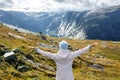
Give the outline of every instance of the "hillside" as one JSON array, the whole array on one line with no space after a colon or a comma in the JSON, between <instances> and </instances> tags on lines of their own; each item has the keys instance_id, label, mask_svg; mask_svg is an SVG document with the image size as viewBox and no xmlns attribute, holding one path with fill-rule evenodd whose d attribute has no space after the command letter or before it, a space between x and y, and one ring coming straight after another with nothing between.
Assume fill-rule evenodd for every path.
<instances>
[{"instance_id":1,"label":"hillside","mask_svg":"<svg viewBox=\"0 0 120 80\"><path fill-rule=\"evenodd\" d=\"M74 51L80 48L82 48L86 46L95 42L96 42L100 43L96 46L90 51L75 59L73 63L73 70L75 78L75 80L119 80L120 78L120 42L107 41L95 40L76 40L64 38L56 38L44 35L45 34L35 33L37 34L21 32L17 29L12 29L8 27L5 26L7 25L0 24L0 80L46 80L54 80L55 78L55 73L56 67L54 61L51 60L29 49L28 46L36 46L43 50L55 53L56 52L58 51L58 45L61 40L66 40L69 44L69 49L72 51Z\"/></svg>"}]
</instances>

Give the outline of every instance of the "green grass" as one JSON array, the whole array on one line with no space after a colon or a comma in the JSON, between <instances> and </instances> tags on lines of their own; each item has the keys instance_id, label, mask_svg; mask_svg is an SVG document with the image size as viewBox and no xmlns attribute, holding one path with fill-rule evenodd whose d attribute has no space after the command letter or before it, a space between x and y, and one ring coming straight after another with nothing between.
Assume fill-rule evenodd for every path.
<instances>
[{"instance_id":1,"label":"green grass","mask_svg":"<svg viewBox=\"0 0 120 80\"><path fill-rule=\"evenodd\" d=\"M92 50L82 55L81 58L85 61L96 63L100 64L104 66L104 70L103 73L98 69L94 69L85 65L85 62L82 61L78 58L76 58L73 64L75 66L73 69L75 80L119 80L120 78L120 45L118 42L117 46L111 41L106 41L107 43L108 48L105 48L101 46L101 40L76 40L64 38L56 38L48 36L46 36L47 40L48 38L48 41L41 40L40 37L36 36L36 35L19 32L13 29L11 29L3 25L0 25L0 44L4 44L9 48L11 49L18 48L24 52L24 56L26 54L30 54L34 57L34 61L40 63L49 65L55 68L56 68L55 63L55 62L47 58L42 56L35 52L34 52L27 47L30 46L37 46L42 49L46 51L53 52L57 52L57 50L53 50L38 46L36 43L43 43L47 44L54 45L58 46L58 43L62 40L66 40L73 48L73 50L74 52L77 47L79 49L84 47L95 42L98 42L99 44L93 48L92 49ZM50 80L54 80L55 78L55 74L54 76L50 74L39 69L37 69L32 65L26 61L22 59L22 55L18 55L19 60L23 61L24 63L32 68L30 71L22 73L17 70L15 70L13 66L8 64L9 63L5 62L0 63L0 79L3 80L9 79L12 80ZM10 32L14 34L19 35L26 38L26 40L18 39L12 36L8 35L9 31ZM95 58L96 53L97 54L100 53L106 57L104 58ZM49 40L51 40L55 41L52 43L49 42ZM87 57L90 56L89 58ZM79 66L81 65L81 67ZM80 63L81 61L81 64Z\"/></svg>"}]
</instances>

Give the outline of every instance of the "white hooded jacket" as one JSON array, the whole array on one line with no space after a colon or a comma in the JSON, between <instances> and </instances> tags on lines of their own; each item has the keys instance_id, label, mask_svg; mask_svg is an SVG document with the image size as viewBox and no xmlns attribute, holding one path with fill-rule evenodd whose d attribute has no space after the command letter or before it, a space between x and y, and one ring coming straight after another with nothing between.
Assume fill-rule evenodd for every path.
<instances>
[{"instance_id":1,"label":"white hooded jacket","mask_svg":"<svg viewBox=\"0 0 120 80\"><path fill-rule=\"evenodd\" d=\"M60 51L59 49L58 53L54 54L55 53L46 52L42 50L41 50L38 48L36 48L36 51L44 56L46 56L51 59L55 61L57 66L56 76L56 80L74 80L74 77L72 71L72 65L73 59L77 57L78 56L79 56L83 53L84 53L90 49L91 47L91 45L89 45L86 47L80 50L73 52L69 52L71 51L67 50L68 46L67 42L63 41L59 43Z\"/></svg>"}]
</instances>

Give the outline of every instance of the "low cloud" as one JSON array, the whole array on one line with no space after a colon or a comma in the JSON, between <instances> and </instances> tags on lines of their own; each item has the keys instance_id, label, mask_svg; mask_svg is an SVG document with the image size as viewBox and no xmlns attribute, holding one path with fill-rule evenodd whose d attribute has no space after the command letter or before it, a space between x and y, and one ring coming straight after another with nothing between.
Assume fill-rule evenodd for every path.
<instances>
[{"instance_id":1,"label":"low cloud","mask_svg":"<svg viewBox=\"0 0 120 80\"><path fill-rule=\"evenodd\" d=\"M0 0L0 8L5 8L13 6L10 4L14 4L12 2L12 0Z\"/></svg>"},{"instance_id":2,"label":"low cloud","mask_svg":"<svg viewBox=\"0 0 120 80\"><path fill-rule=\"evenodd\" d=\"M0 9L8 10L21 11L36 12L41 12L39 11L44 12L59 11L76 11L89 10L99 8L104 8L110 6L120 5L120 0L46 0L48 1L44 0L0 0Z\"/></svg>"}]
</instances>

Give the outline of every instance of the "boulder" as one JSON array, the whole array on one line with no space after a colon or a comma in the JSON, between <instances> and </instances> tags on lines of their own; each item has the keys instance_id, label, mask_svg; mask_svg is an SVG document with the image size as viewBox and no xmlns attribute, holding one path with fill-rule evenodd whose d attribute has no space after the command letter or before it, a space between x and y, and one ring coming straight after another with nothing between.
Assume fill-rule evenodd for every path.
<instances>
[{"instance_id":1,"label":"boulder","mask_svg":"<svg viewBox=\"0 0 120 80\"><path fill-rule=\"evenodd\" d=\"M0 49L0 56L2 56L7 52L5 50Z\"/></svg>"},{"instance_id":2,"label":"boulder","mask_svg":"<svg viewBox=\"0 0 120 80\"><path fill-rule=\"evenodd\" d=\"M87 66L98 69L102 70L100 71L103 72L104 66L99 64L88 64Z\"/></svg>"},{"instance_id":3,"label":"boulder","mask_svg":"<svg viewBox=\"0 0 120 80\"><path fill-rule=\"evenodd\" d=\"M4 44L0 44L0 56L3 56L6 52L10 51Z\"/></svg>"},{"instance_id":4,"label":"boulder","mask_svg":"<svg viewBox=\"0 0 120 80\"><path fill-rule=\"evenodd\" d=\"M5 47L5 45L4 44L0 44L0 47Z\"/></svg>"},{"instance_id":5,"label":"boulder","mask_svg":"<svg viewBox=\"0 0 120 80\"><path fill-rule=\"evenodd\" d=\"M42 43L39 43L40 46L45 48L54 49L58 49L58 46L50 45Z\"/></svg>"},{"instance_id":6,"label":"boulder","mask_svg":"<svg viewBox=\"0 0 120 80\"><path fill-rule=\"evenodd\" d=\"M8 52L4 54L4 58L11 56L15 54L14 52Z\"/></svg>"},{"instance_id":7,"label":"boulder","mask_svg":"<svg viewBox=\"0 0 120 80\"><path fill-rule=\"evenodd\" d=\"M42 40L47 41L47 38L45 36L41 35L40 37Z\"/></svg>"},{"instance_id":8,"label":"boulder","mask_svg":"<svg viewBox=\"0 0 120 80\"><path fill-rule=\"evenodd\" d=\"M16 48L12 50L14 53L21 53L22 51L20 49Z\"/></svg>"},{"instance_id":9,"label":"boulder","mask_svg":"<svg viewBox=\"0 0 120 80\"><path fill-rule=\"evenodd\" d=\"M13 29L18 32L20 30L17 29Z\"/></svg>"},{"instance_id":10,"label":"boulder","mask_svg":"<svg viewBox=\"0 0 120 80\"><path fill-rule=\"evenodd\" d=\"M40 32L38 33L41 35L44 33Z\"/></svg>"},{"instance_id":11,"label":"boulder","mask_svg":"<svg viewBox=\"0 0 120 80\"><path fill-rule=\"evenodd\" d=\"M20 77L22 77L20 73L12 72L11 74L16 77L22 78Z\"/></svg>"},{"instance_id":12,"label":"boulder","mask_svg":"<svg viewBox=\"0 0 120 80\"><path fill-rule=\"evenodd\" d=\"M26 72L30 70L31 69L27 66L19 66L17 67L18 71L22 72Z\"/></svg>"},{"instance_id":13,"label":"boulder","mask_svg":"<svg viewBox=\"0 0 120 80\"><path fill-rule=\"evenodd\" d=\"M17 57L14 52L8 52L4 54L4 60L9 63L12 64L12 63L16 63L17 59Z\"/></svg>"},{"instance_id":14,"label":"boulder","mask_svg":"<svg viewBox=\"0 0 120 80\"><path fill-rule=\"evenodd\" d=\"M49 40L50 43L53 43L53 40Z\"/></svg>"},{"instance_id":15,"label":"boulder","mask_svg":"<svg viewBox=\"0 0 120 80\"><path fill-rule=\"evenodd\" d=\"M73 50L73 47L69 45L68 44L68 49L71 50Z\"/></svg>"},{"instance_id":16,"label":"boulder","mask_svg":"<svg viewBox=\"0 0 120 80\"><path fill-rule=\"evenodd\" d=\"M27 53L26 58L34 61L34 59L32 55L28 54Z\"/></svg>"}]
</instances>

